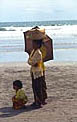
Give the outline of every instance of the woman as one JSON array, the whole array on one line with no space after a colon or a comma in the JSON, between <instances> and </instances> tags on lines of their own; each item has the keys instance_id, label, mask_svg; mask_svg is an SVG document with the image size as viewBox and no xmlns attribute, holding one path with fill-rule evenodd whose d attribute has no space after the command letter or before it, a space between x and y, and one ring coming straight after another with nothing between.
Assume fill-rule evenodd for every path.
<instances>
[{"instance_id":1,"label":"woman","mask_svg":"<svg viewBox=\"0 0 77 122\"><path fill-rule=\"evenodd\" d=\"M42 104L44 104L42 105L46 104L45 99L47 98L46 87L45 79L44 70L45 69L44 66L43 61L43 57L42 53L40 49L42 43L42 39L38 40L33 40L33 51L32 51L28 60L28 64L31 65L31 73L32 81L32 85L34 96L34 103L31 105L36 106L40 108Z\"/></svg>"}]
</instances>

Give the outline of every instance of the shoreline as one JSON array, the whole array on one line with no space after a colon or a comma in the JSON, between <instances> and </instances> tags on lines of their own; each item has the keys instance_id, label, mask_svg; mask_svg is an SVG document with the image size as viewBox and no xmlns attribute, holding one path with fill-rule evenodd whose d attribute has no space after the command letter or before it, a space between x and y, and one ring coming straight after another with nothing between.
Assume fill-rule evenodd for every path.
<instances>
[{"instance_id":1,"label":"shoreline","mask_svg":"<svg viewBox=\"0 0 77 122\"><path fill-rule=\"evenodd\" d=\"M45 66L47 67L51 66L49 67L56 66L68 66L77 65L77 61L63 61L65 62L59 61L46 61L48 62L44 62ZM29 68L30 67L27 62L0 62L0 67L5 67L3 68L10 67L15 67L13 66L20 67L25 67L23 66L27 67L26 66Z\"/></svg>"}]
</instances>

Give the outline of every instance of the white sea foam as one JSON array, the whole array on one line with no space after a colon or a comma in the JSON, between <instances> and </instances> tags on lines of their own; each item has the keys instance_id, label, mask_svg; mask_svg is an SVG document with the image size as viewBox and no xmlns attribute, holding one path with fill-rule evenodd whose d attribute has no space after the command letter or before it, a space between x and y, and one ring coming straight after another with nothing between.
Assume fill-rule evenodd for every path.
<instances>
[{"instance_id":1,"label":"white sea foam","mask_svg":"<svg viewBox=\"0 0 77 122\"><path fill-rule=\"evenodd\" d=\"M46 32L46 34L48 34L53 40L54 56L54 60L56 61L60 61L62 57L62 61L66 61L73 60L77 61L77 57L72 54L75 54L76 56L77 50L77 25L66 25L60 26L54 25L56 26L40 26L40 28L45 28ZM1 31L0 29L0 56L1 62L5 61L7 62L9 61L20 61L21 54L22 56L22 61L26 61L25 60L27 56L24 56L27 54L22 52L24 52L24 36L23 32L24 32L32 28L33 27L14 27L10 26L12 27L3 27L5 31ZM13 59L11 60L11 57L13 57ZM66 49L70 49L71 50L66 50ZM69 56L69 60L68 58ZM71 56L72 55L72 58Z\"/></svg>"},{"instance_id":2,"label":"white sea foam","mask_svg":"<svg viewBox=\"0 0 77 122\"><path fill-rule=\"evenodd\" d=\"M46 32L46 34L48 34L53 40L53 42L54 48L60 49L58 48L77 48L77 25L66 25L60 26L54 25L56 26L40 26L40 28L45 28ZM19 50L25 50L23 49L24 45L24 36L23 32L24 32L32 28L33 27L14 27L10 26L12 27L6 27L4 28L8 31L0 31L0 48L3 52L3 49L1 48L6 47L4 48L6 53L6 49L7 50L9 51L11 47L13 51L13 46L15 49L16 50L18 50L20 46L21 49ZM9 50L7 49L9 46ZM14 30L16 31L13 31ZM17 49L16 48L17 46Z\"/></svg>"},{"instance_id":3,"label":"white sea foam","mask_svg":"<svg viewBox=\"0 0 77 122\"><path fill-rule=\"evenodd\" d=\"M56 37L70 36L75 36L76 38L77 34L77 25L64 25L62 26L40 26L41 28L45 28L47 34L51 37L58 36ZM7 38L10 39L8 38L17 39L15 38L19 39L23 38L23 32L24 32L28 30L32 28L30 27L6 27L4 28L8 31L0 31L0 40L3 39Z\"/></svg>"},{"instance_id":4,"label":"white sea foam","mask_svg":"<svg viewBox=\"0 0 77 122\"><path fill-rule=\"evenodd\" d=\"M66 25L62 26L52 26L46 27L46 31L48 35L49 33L50 37L52 35L59 36L63 36L72 35L76 35L77 37L77 25Z\"/></svg>"}]
</instances>

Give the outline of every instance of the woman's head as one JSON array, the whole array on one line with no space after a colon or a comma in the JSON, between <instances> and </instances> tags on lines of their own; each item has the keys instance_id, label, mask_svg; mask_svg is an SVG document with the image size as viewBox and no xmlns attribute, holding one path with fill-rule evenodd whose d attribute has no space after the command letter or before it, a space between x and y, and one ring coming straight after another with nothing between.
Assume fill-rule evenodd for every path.
<instances>
[{"instance_id":1,"label":"woman's head","mask_svg":"<svg viewBox=\"0 0 77 122\"><path fill-rule=\"evenodd\" d=\"M42 39L38 40L34 40L32 41L33 45L33 48L36 49L40 48L42 44Z\"/></svg>"},{"instance_id":2,"label":"woman's head","mask_svg":"<svg viewBox=\"0 0 77 122\"><path fill-rule=\"evenodd\" d=\"M13 88L16 90L21 89L23 86L21 81L19 80L15 80L13 83Z\"/></svg>"}]
</instances>

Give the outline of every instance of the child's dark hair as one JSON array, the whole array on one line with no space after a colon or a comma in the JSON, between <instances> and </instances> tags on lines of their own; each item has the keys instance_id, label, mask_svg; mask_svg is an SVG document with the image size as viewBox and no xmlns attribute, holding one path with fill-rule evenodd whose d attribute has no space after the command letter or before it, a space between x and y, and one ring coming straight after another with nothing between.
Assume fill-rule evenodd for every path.
<instances>
[{"instance_id":1,"label":"child's dark hair","mask_svg":"<svg viewBox=\"0 0 77 122\"><path fill-rule=\"evenodd\" d=\"M20 90L23 86L21 81L20 80L16 80L13 82L13 86L14 85L20 88Z\"/></svg>"}]
</instances>

